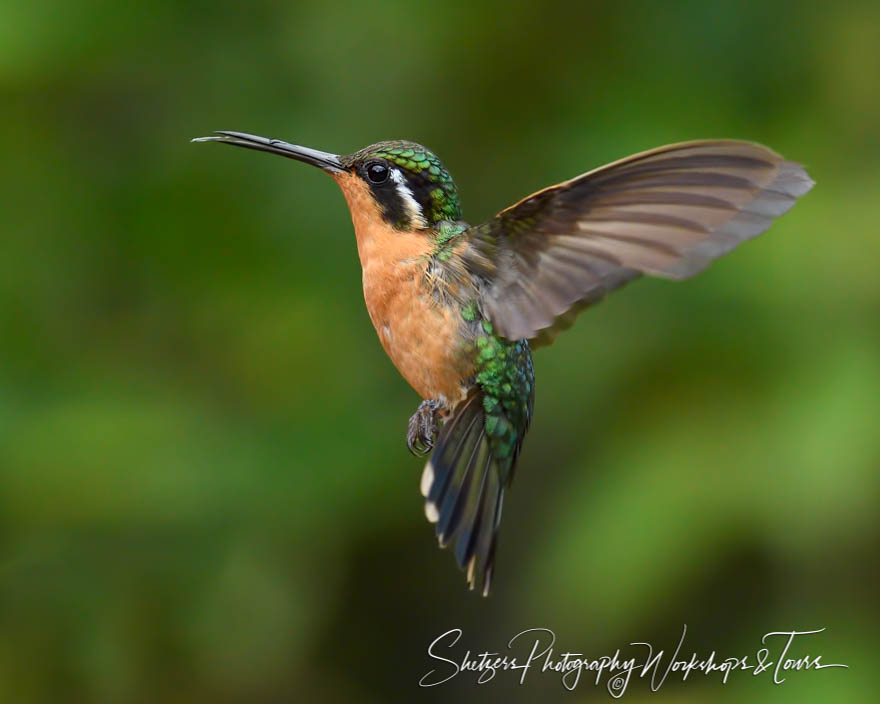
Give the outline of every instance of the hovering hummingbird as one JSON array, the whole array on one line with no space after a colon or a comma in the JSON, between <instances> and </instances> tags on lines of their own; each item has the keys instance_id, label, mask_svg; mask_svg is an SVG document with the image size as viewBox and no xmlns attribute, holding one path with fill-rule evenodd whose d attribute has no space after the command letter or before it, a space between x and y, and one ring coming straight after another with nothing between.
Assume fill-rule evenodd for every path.
<instances>
[{"instance_id":1,"label":"hovering hummingbird","mask_svg":"<svg viewBox=\"0 0 880 704\"><path fill-rule=\"evenodd\" d=\"M441 548L455 541L454 553L470 587L489 593L504 492L510 484L533 409L536 383L530 349L551 342L583 309L642 273L676 280L689 278L742 242L763 232L814 185L803 168L761 145L744 141L708 140L669 145L631 156L531 194L478 226L463 222L457 187L441 161L425 147L409 141L383 141L348 155L337 155L247 133L222 131L192 141L212 141L276 154L317 166L330 174L342 190L351 213L361 263L365 304L382 346L404 378L424 400L409 421L406 443L415 455L431 453L420 478L426 517L434 524Z\"/></svg>"}]
</instances>

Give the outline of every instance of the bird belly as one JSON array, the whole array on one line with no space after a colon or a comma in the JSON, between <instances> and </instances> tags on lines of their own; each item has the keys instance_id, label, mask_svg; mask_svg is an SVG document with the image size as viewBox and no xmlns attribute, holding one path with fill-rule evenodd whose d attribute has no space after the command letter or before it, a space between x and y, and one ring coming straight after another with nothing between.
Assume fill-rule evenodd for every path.
<instances>
[{"instance_id":1,"label":"bird belly","mask_svg":"<svg viewBox=\"0 0 880 704\"><path fill-rule=\"evenodd\" d=\"M382 345L397 369L423 399L441 399L447 408L453 408L466 395L465 382L473 373L473 363L468 361L462 338L462 317L455 307L438 303L424 283L425 264L400 262L388 269L367 266L364 270L364 295L369 313Z\"/></svg>"}]
</instances>

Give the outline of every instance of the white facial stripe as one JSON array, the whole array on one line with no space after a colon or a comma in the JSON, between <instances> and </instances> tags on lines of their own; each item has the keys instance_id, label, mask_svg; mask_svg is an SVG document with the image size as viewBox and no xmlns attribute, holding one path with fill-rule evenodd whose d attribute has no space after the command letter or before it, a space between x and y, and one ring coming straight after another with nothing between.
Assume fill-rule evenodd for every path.
<instances>
[{"instance_id":1,"label":"white facial stripe","mask_svg":"<svg viewBox=\"0 0 880 704\"><path fill-rule=\"evenodd\" d=\"M405 178L402 172L396 168L391 168L391 178L396 185L396 189L404 204L411 221L417 227L426 227L427 223L424 217L422 209L420 205L416 200L412 191L406 184Z\"/></svg>"}]
</instances>

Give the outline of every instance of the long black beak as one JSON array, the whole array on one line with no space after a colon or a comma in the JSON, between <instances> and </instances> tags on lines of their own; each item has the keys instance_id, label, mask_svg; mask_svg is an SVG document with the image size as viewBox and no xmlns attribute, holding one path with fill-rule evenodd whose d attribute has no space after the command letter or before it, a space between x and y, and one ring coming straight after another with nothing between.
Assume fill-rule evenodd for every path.
<instances>
[{"instance_id":1,"label":"long black beak","mask_svg":"<svg viewBox=\"0 0 880 704\"><path fill-rule=\"evenodd\" d=\"M280 155L319 167L330 173L339 173L344 171L345 169L338 156L330 153L324 152L274 139L239 132L225 131L216 131L216 136L203 137L192 139L191 142L217 142Z\"/></svg>"}]
</instances>

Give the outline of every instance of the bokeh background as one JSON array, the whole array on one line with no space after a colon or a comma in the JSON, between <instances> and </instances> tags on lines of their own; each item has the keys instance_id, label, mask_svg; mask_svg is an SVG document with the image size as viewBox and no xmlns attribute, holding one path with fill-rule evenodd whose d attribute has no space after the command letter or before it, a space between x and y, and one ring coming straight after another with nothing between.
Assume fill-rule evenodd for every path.
<instances>
[{"instance_id":1,"label":"bokeh background","mask_svg":"<svg viewBox=\"0 0 880 704\"><path fill-rule=\"evenodd\" d=\"M540 626L555 629L561 648L600 655L640 639L671 650L688 624L687 649L728 655L754 653L768 630L827 628L800 649L851 669L801 673L778 687L764 677L672 679L655 695L640 680L625 695L630 701L725 702L874 701L880 572L880 308L878 212L880 193L880 4L863 2L559 2L449 3L145 2L4 0L0 19L0 702L319 702L609 700L605 691L585 683L569 694L552 675L530 677L521 688L510 674L479 688L468 674L434 690L419 690L429 641L452 627L464 628L463 649L500 651L519 630ZM762 142L807 165L817 187L769 231L685 284L643 280L616 292L537 358L537 412L505 510L494 593L488 601L468 592L450 554L438 551L417 490L421 466L404 448L405 423L419 401L384 356L365 312L350 217L331 179L294 161L187 141L218 128L249 131L341 153L387 137L420 140L439 153L459 182L467 219L478 222L531 191L635 151L689 138L738 137Z\"/></svg>"}]
</instances>

